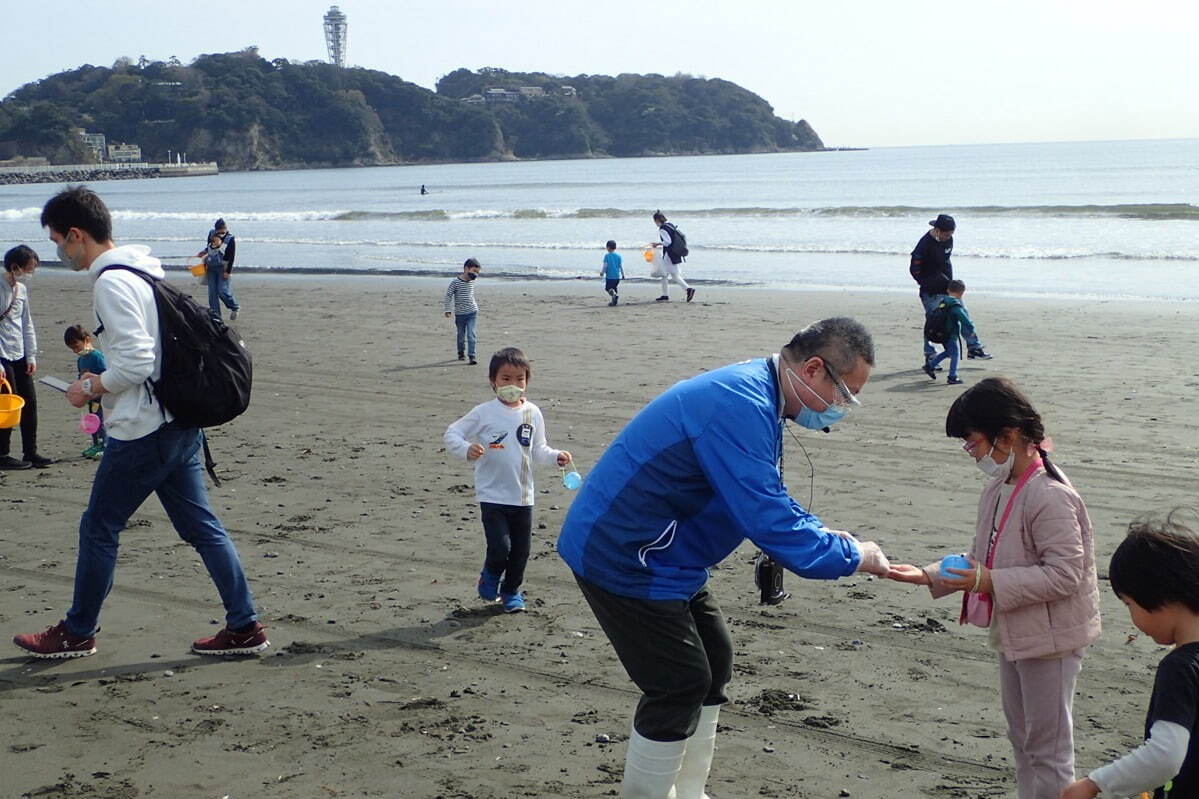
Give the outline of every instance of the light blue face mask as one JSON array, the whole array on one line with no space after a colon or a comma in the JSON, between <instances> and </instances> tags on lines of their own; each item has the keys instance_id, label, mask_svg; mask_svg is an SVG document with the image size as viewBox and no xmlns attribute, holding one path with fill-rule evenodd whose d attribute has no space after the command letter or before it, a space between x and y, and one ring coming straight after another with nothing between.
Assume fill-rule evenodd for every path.
<instances>
[{"instance_id":1,"label":"light blue face mask","mask_svg":"<svg viewBox=\"0 0 1199 799\"><path fill-rule=\"evenodd\" d=\"M849 410L847 406L838 406L828 402L810 387L805 384L792 370L786 369L787 377L792 381L793 391L796 381L811 393L827 403L826 410L819 412L814 411L805 404L798 414L792 417L793 421L805 428L815 430L823 430L842 420Z\"/></svg>"}]
</instances>

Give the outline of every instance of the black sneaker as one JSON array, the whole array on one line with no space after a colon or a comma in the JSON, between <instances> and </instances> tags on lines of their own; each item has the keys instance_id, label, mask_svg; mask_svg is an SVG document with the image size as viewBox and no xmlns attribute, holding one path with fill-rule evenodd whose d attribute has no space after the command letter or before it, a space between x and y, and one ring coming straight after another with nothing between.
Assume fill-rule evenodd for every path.
<instances>
[{"instance_id":1,"label":"black sneaker","mask_svg":"<svg viewBox=\"0 0 1199 799\"><path fill-rule=\"evenodd\" d=\"M685 302L690 303L695 295L696 289L692 288L687 288L686 293Z\"/></svg>"},{"instance_id":2,"label":"black sneaker","mask_svg":"<svg viewBox=\"0 0 1199 799\"><path fill-rule=\"evenodd\" d=\"M947 378L947 383L950 385L960 385L965 382L957 376L951 376Z\"/></svg>"},{"instance_id":3,"label":"black sneaker","mask_svg":"<svg viewBox=\"0 0 1199 799\"><path fill-rule=\"evenodd\" d=\"M667 295L663 295L655 299L655 302L667 302L669 301L669 297Z\"/></svg>"},{"instance_id":4,"label":"black sneaker","mask_svg":"<svg viewBox=\"0 0 1199 799\"><path fill-rule=\"evenodd\" d=\"M462 351L457 354L457 360L462 361L466 359L465 355Z\"/></svg>"},{"instance_id":5,"label":"black sneaker","mask_svg":"<svg viewBox=\"0 0 1199 799\"><path fill-rule=\"evenodd\" d=\"M30 463L35 468L46 468L56 462L54 459L41 456L35 453L31 455L26 456L26 461Z\"/></svg>"},{"instance_id":6,"label":"black sneaker","mask_svg":"<svg viewBox=\"0 0 1199 799\"><path fill-rule=\"evenodd\" d=\"M0 469L7 470L23 470L32 468L33 464L28 461L23 460L19 460L8 455L0 456Z\"/></svg>"},{"instance_id":7,"label":"black sneaker","mask_svg":"<svg viewBox=\"0 0 1199 799\"><path fill-rule=\"evenodd\" d=\"M982 347L968 350L967 358L969 359L991 360L993 356L987 353Z\"/></svg>"},{"instance_id":8,"label":"black sneaker","mask_svg":"<svg viewBox=\"0 0 1199 799\"><path fill-rule=\"evenodd\" d=\"M924 373L931 379L935 381L936 379L936 371L934 367L929 363L925 363L921 368Z\"/></svg>"},{"instance_id":9,"label":"black sneaker","mask_svg":"<svg viewBox=\"0 0 1199 799\"><path fill-rule=\"evenodd\" d=\"M468 364L471 365L477 365L477 360L473 357L472 356L469 360Z\"/></svg>"}]
</instances>

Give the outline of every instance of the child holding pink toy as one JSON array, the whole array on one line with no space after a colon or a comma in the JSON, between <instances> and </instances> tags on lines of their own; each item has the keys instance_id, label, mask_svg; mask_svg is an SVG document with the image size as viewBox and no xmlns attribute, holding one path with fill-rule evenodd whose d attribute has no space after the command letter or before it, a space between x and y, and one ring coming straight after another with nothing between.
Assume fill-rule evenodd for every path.
<instances>
[{"instance_id":1,"label":"child holding pink toy","mask_svg":"<svg viewBox=\"0 0 1199 799\"><path fill-rule=\"evenodd\" d=\"M1019 799L1057 799L1074 778L1072 700L1085 649L1100 633L1099 599L1091 525L1083 501L1061 470L1050 462L1041 417L1021 391L1006 378L986 378L960 395L950 408L946 422L946 435L963 440L963 449L989 478L979 503L976 533L966 569L947 569L943 575L937 562L928 566L892 565L889 578L928 586L934 598L963 591L961 622L988 628L991 647L998 651L1002 703L1014 756Z\"/></svg>"}]
</instances>

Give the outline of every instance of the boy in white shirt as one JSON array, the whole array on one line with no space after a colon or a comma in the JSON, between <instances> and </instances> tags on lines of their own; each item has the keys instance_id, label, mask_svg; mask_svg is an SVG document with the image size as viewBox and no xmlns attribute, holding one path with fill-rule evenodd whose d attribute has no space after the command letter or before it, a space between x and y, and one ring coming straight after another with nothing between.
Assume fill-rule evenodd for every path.
<instances>
[{"instance_id":1,"label":"boy in white shirt","mask_svg":"<svg viewBox=\"0 0 1199 799\"><path fill-rule=\"evenodd\" d=\"M531 365L522 351L515 348L504 348L492 355L489 367L489 380L497 399L480 404L449 426L443 438L449 454L474 463L476 496L479 502L487 545L485 561L477 585L479 596L489 602L501 598L505 613L521 612L526 608L520 589L530 551L534 496L533 463L564 467L573 461L569 451L552 449L546 442L545 425L540 409L523 397L531 375Z\"/></svg>"}]
</instances>

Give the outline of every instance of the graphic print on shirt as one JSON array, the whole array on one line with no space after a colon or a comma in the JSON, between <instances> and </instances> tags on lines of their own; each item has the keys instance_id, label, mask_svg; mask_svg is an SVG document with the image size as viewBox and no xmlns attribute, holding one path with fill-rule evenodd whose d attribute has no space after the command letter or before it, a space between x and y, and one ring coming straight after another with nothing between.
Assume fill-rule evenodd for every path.
<instances>
[{"instance_id":1,"label":"graphic print on shirt","mask_svg":"<svg viewBox=\"0 0 1199 799\"><path fill-rule=\"evenodd\" d=\"M519 444L523 447L530 447L533 433L533 428L531 424L527 423L522 423L517 429L516 437Z\"/></svg>"},{"instance_id":2,"label":"graphic print on shirt","mask_svg":"<svg viewBox=\"0 0 1199 799\"><path fill-rule=\"evenodd\" d=\"M507 437L509 433L505 431L492 440L488 445L488 449L501 450L505 448L504 444L502 443Z\"/></svg>"}]
</instances>

